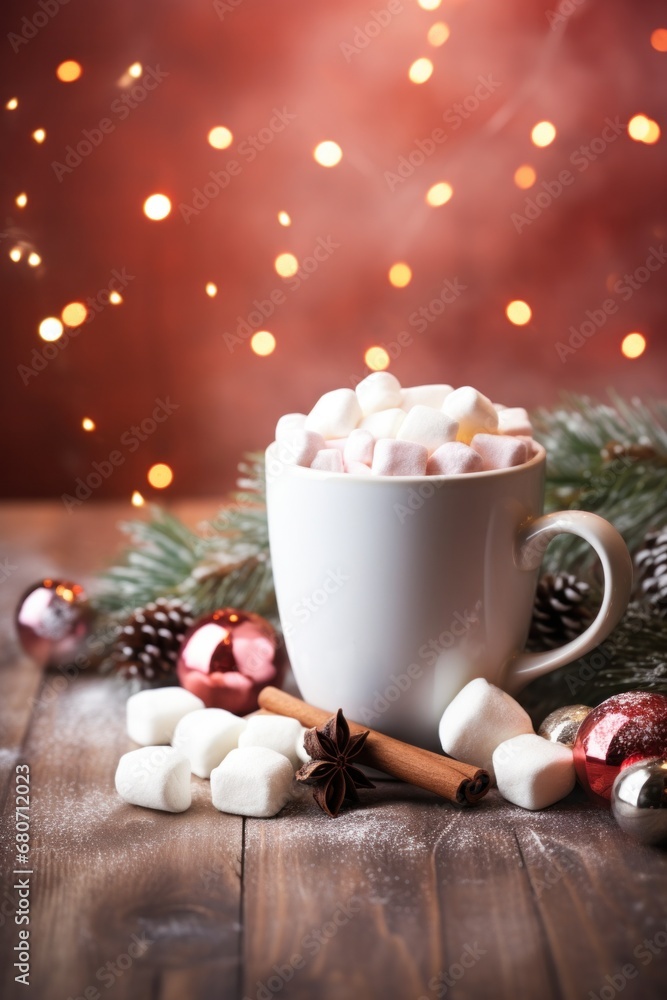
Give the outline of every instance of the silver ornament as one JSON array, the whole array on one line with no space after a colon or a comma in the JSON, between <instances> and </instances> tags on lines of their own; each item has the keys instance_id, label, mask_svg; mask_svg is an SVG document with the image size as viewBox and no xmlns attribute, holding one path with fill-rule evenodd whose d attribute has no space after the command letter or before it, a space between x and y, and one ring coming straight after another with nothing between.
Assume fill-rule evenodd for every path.
<instances>
[{"instance_id":1,"label":"silver ornament","mask_svg":"<svg viewBox=\"0 0 667 1000\"><path fill-rule=\"evenodd\" d=\"M538 730L538 734L551 742L557 742L571 749L574 745L580 725L591 711L591 707L583 705L569 705L557 709L549 714L543 721Z\"/></svg>"},{"instance_id":2,"label":"silver ornament","mask_svg":"<svg viewBox=\"0 0 667 1000\"><path fill-rule=\"evenodd\" d=\"M667 758L654 758L637 762L620 771L613 784L611 799L612 812L620 827L628 834L645 844L657 844L667 839Z\"/></svg>"}]
</instances>

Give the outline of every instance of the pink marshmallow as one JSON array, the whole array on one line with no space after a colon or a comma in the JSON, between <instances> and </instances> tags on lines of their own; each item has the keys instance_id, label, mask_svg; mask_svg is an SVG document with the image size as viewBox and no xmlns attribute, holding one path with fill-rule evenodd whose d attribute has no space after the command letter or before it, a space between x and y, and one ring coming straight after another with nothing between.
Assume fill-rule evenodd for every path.
<instances>
[{"instance_id":1,"label":"pink marshmallow","mask_svg":"<svg viewBox=\"0 0 667 1000\"><path fill-rule=\"evenodd\" d=\"M472 438L471 447L477 451L482 457L484 470L505 469L523 464L527 459L527 448L525 442L508 435L498 435L479 433Z\"/></svg>"},{"instance_id":2,"label":"pink marshmallow","mask_svg":"<svg viewBox=\"0 0 667 1000\"><path fill-rule=\"evenodd\" d=\"M345 471L349 474L354 475L367 476L371 476L371 468L364 463L358 462L352 462L346 465Z\"/></svg>"},{"instance_id":3,"label":"pink marshmallow","mask_svg":"<svg viewBox=\"0 0 667 1000\"><path fill-rule=\"evenodd\" d=\"M288 465L309 466L319 451L325 447L324 438L318 433L307 430L294 430L287 438L276 443L276 455L279 461Z\"/></svg>"},{"instance_id":4,"label":"pink marshmallow","mask_svg":"<svg viewBox=\"0 0 667 1000\"><path fill-rule=\"evenodd\" d=\"M461 442L452 442L441 445L429 458L427 468L427 475L455 475L483 471L483 461L481 455L471 447Z\"/></svg>"},{"instance_id":5,"label":"pink marshmallow","mask_svg":"<svg viewBox=\"0 0 667 1000\"><path fill-rule=\"evenodd\" d=\"M328 472L342 473L344 471L342 454L340 449L336 448L325 448L318 451L311 463L310 468Z\"/></svg>"},{"instance_id":6,"label":"pink marshmallow","mask_svg":"<svg viewBox=\"0 0 667 1000\"><path fill-rule=\"evenodd\" d=\"M522 407L511 407L502 409L498 413L498 433L517 436L521 435L528 436L532 436L532 426L527 411Z\"/></svg>"},{"instance_id":7,"label":"pink marshmallow","mask_svg":"<svg viewBox=\"0 0 667 1000\"><path fill-rule=\"evenodd\" d=\"M341 438L339 439L325 440L325 449L338 449L343 455L348 438Z\"/></svg>"},{"instance_id":8,"label":"pink marshmallow","mask_svg":"<svg viewBox=\"0 0 667 1000\"><path fill-rule=\"evenodd\" d=\"M372 471L374 475L399 476L425 476L428 452L426 447L415 442L384 438L376 441L373 457Z\"/></svg>"},{"instance_id":9,"label":"pink marshmallow","mask_svg":"<svg viewBox=\"0 0 667 1000\"><path fill-rule=\"evenodd\" d=\"M372 460L375 440L372 434L366 430L359 428L352 431L349 436L345 441L344 453L344 461L346 468L353 463L362 463L370 467Z\"/></svg>"}]
</instances>

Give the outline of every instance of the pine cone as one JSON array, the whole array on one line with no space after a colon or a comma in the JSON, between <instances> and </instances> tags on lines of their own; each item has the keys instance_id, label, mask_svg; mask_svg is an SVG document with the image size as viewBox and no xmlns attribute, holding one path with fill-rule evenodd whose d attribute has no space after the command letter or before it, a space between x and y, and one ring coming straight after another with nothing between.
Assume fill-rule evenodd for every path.
<instances>
[{"instance_id":1,"label":"pine cone","mask_svg":"<svg viewBox=\"0 0 667 1000\"><path fill-rule=\"evenodd\" d=\"M133 612L123 627L114 645L112 660L116 671L128 678L141 678L152 681L174 675L179 651L185 632L193 622L192 609L180 600L161 598Z\"/></svg>"},{"instance_id":2,"label":"pine cone","mask_svg":"<svg viewBox=\"0 0 667 1000\"><path fill-rule=\"evenodd\" d=\"M663 617L667 617L667 529L649 531L645 536L642 549L635 555L635 564L638 590L640 598L648 603L656 613Z\"/></svg>"},{"instance_id":3,"label":"pine cone","mask_svg":"<svg viewBox=\"0 0 667 1000\"><path fill-rule=\"evenodd\" d=\"M575 638L585 629L592 619L592 614L588 601L589 585L570 574L547 574L540 579L537 587L528 641L530 649L550 649L558 647Z\"/></svg>"}]
</instances>

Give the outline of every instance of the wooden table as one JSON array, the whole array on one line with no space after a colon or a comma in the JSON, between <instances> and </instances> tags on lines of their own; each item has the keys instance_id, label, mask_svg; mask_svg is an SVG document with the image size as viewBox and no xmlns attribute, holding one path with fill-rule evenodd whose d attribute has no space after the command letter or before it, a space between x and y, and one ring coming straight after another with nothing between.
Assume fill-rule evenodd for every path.
<instances>
[{"instance_id":1,"label":"wooden table","mask_svg":"<svg viewBox=\"0 0 667 1000\"><path fill-rule=\"evenodd\" d=\"M664 997L667 968L667 860L663 851L634 844L620 832L609 813L589 805L580 793L542 813L531 814L505 804L493 792L476 808L462 812L415 789L387 781L364 796L364 805L329 820L305 796L273 820L245 820L213 811L207 782L195 779L193 808L175 817L121 803L112 786L117 760L131 746L124 732L124 688L111 680L88 676L67 680L57 673L43 674L16 650L10 616L21 588L45 574L84 580L114 554L117 520L128 515L127 507L87 504L71 517L58 504L23 504L1 508L2 558L9 576L0 588L3 625L1 701L4 883L0 902L3 972L0 996L59 1000L104 997L156 1000L217 1000L280 997L337 1000L438 998L513 1000L607 1000L621 992L626 1000ZM14 876L15 766L29 764L31 791L31 876ZM15 984L17 880L30 878L30 986ZM215 509L213 503L186 506L191 522Z\"/></svg>"}]
</instances>

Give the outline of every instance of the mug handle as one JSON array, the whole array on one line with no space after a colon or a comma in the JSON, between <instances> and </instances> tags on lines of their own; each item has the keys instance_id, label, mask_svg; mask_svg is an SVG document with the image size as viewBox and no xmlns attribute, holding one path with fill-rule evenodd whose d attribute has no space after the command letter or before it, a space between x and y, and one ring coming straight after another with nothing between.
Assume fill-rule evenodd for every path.
<instances>
[{"instance_id":1,"label":"mug handle","mask_svg":"<svg viewBox=\"0 0 667 1000\"><path fill-rule=\"evenodd\" d=\"M596 552L602 564L604 579L604 590L602 604L595 619L582 634L561 647L543 652L519 652L509 663L505 687L514 694L532 680L583 655L602 642L616 626L627 608L632 588L632 561L626 545L618 531L606 520L593 513L581 511L563 511L543 515L523 525L519 533L515 555L515 563L520 570L533 571L539 567L546 549L551 540L559 534L568 533L576 535L588 542Z\"/></svg>"}]
</instances>

